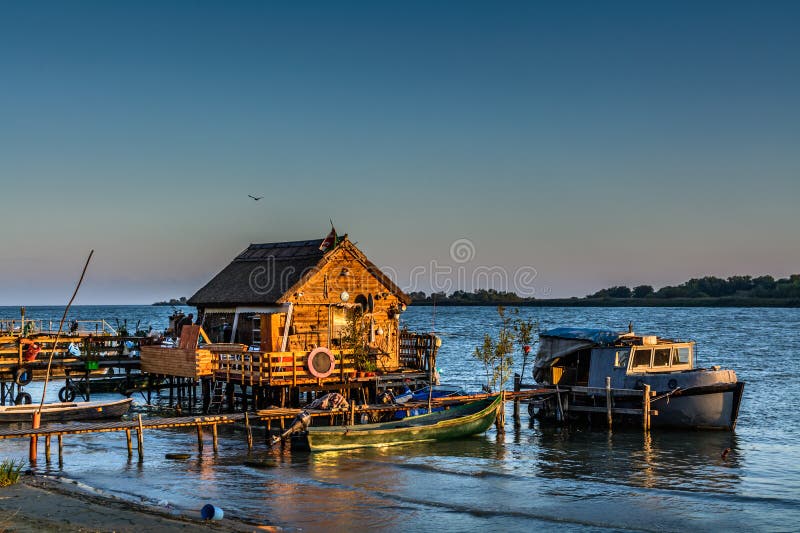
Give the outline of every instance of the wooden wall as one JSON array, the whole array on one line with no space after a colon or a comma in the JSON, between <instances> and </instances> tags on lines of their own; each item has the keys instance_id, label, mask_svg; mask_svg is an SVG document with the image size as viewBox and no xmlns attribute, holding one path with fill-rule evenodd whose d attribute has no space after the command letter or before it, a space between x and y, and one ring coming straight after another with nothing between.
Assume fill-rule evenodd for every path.
<instances>
[{"instance_id":1,"label":"wooden wall","mask_svg":"<svg viewBox=\"0 0 800 533\"><path fill-rule=\"evenodd\" d=\"M289 350L310 350L317 346L336 348L337 339L330 337L333 326L331 319L336 310L351 309L360 295L365 299L371 294L374 302L373 313L364 313L362 320L374 322L374 330L382 329L384 335L375 335L374 347L388 353L389 355L378 358L378 370L395 370L399 367L398 350L398 318L389 318L389 312L391 308L397 309L400 302L380 280L371 274L362 263L358 261L357 256L346 247L341 247L328 263L293 294L289 296L288 301L294 304ZM341 292L347 292L349 296L346 303L341 300ZM348 275L342 275L345 268Z\"/></svg>"}]
</instances>

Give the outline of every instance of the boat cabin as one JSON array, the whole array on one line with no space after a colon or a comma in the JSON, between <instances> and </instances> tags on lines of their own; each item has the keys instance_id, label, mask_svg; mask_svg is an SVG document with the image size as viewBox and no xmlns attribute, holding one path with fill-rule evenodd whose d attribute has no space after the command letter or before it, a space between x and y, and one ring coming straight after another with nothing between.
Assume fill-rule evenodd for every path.
<instances>
[{"instance_id":1,"label":"boat cabin","mask_svg":"<svg viewBox=\"0 0 800 533\"><path fill-rule=\"evenodd\" d=\"M540 345L534 369L534 378L540 383L553 385L603 387L606 377L611 377L612 387L624 388L643 375L689 371L694 368L694 343L670 340L648 335L637 335L632 332L619 332L594 329L556 328L540 334Z\"/></svg>"}]
</instances>

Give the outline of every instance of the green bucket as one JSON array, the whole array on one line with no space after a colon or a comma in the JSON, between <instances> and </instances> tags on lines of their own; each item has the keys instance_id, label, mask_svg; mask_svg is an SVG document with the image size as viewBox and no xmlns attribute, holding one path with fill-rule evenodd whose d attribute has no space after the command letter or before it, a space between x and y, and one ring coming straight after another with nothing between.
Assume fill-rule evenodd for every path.
<instances>
[{"instance_id":1,"label":"green bucket","mask_svg":"<svg viewBox=\"0 0 800 533\"><path fill-rule=\"evenodd\" d=\"M86 369L89 370L98 370L99 366L98 361L86 361Z\"/></svg>"}]
</instances>

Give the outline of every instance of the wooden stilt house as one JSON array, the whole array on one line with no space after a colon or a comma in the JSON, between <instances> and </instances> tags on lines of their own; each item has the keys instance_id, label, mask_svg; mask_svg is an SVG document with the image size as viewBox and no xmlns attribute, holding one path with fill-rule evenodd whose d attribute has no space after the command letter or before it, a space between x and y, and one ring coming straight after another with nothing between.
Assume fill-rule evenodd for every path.
<instances>
[{"instance_id":1,"label":"wooden stilt house","mask_svg":"<svg viewBox=\"0 0 800 533\"><path fill-rule=\"evenodd\" d=\"M251 245L187 301L198 309L198 320L210 342L202 348L212 353L209 378L258 390L281 388L281 404L287 391L295 398L300 391L344 390L361 380L372 380L381 375L401 375L405 372L423 375L429 371L435 351L434 339L399 331L399 316L410 302L409 297L345 236L326 249L323 239ZM420 357L423 344L428 356Z\"/></svg>"}]
</instances>

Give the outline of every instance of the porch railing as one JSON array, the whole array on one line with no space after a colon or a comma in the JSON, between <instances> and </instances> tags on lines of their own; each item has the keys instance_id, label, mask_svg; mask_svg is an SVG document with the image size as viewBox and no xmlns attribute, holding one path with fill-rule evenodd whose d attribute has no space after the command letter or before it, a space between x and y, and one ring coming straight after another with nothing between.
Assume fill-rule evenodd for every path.
<instances>
[{"instance_id":1,"label":"porch railing","mask_svg":"<svg viewBox=\"0 0 800 533\"><path fill-rule=\"evenodd\" d=\"M356 373L355 362L352 356L352 350L331 350L335 360L334 371L327 378L318 378L308 371L308 361L309 351L273 352L249 351L245 345L212 344L203 347L211 352L211 367L214 378L222 380L252 385L268 385L272 386L305 384L329 382L344 382L348 378L354 377Z\"/></svg>"}]
</instances>

